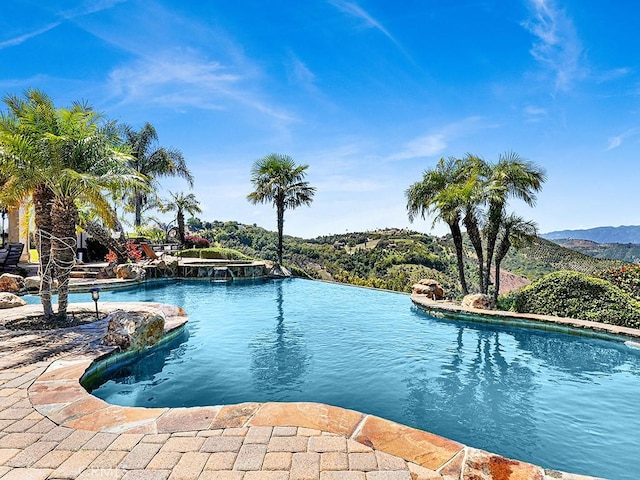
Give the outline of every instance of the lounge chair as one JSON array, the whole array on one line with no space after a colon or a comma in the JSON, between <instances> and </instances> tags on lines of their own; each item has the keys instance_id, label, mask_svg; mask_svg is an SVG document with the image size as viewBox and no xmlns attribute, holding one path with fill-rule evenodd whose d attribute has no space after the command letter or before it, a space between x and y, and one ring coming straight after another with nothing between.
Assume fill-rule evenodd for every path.
<instances>
[{"instance_id":1,"label":"lounge chair","mask_svg":"<svg viewBox=\"0 0 640 480\"><path fill-rule=\"evenodd\" d=\"M20 243L10 243L5 251L0 251L0 272L8 272L16 270L21 256L24 248L24 244Z\"/></svg>"},{"instance_id":2,"label":"lounge chair","mask_svg":"<svg viewBox=\"0 0 640 480\"><path fill-rule=\"evenodd\" d=\"M148 243L144 242L140 242L140 246L145 254L149 260L155 260L159 259L155 252Z\"/></svg>"}]
</instances>

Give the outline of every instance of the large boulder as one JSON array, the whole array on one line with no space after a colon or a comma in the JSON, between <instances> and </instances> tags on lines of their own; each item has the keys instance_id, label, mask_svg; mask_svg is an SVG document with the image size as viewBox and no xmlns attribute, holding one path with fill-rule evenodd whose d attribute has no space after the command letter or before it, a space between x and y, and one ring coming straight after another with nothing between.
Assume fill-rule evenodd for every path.
<instances>
[{"instance_id":1,"label":"large boulder","mask_svg":"<svg viewBox=\"0 0 640 480\"><path fill-rule=\"evenodd\" d=\"M412 286L412 294L425 295L434 300L439 300L444 298L444 289L437 281L429 279L422 279L417 283Z\"/></svg>"},{"instance_id":2,"label":"large boulder","mask_svg":"<svg viewBox=\"0 0 640 480\"><path fill-rule=\"evenodd\" d=\"M121 264L114 267L114 271L117 278L122 279L132 279L140 281L144 280L146 273L144 269L140 266L136 264Z\"/></svg>"},{"instance_id":3,"label":"large boulder","mask_svg":"<svg viewBox=\"0 0 640 480\"><path fill-rule=\"evenodd\" d=\"M462 306L466 308L471 308L478 309L489 310L493 309L493 299L490 295L483 294L477 293L479 294L470 294L465 296L462 301Z\"/></svg>"},{"instance_id":4,"label":"large boulder","mask_svg":"<svg viewBox=\"0 0 640 480\"><path fill-rule=\"evenodd\" d=\"M14 294L7 292L0 292L0 309L4 309L17 307L26 305L26 302L21 298Z\"/></svg>"},{"instance_id":5,"label":"large boulder","mask_svg":"<svg viewBox=\"0 0 640 480\"><path fill-rule=\"evenodd\" d=\"M24 279L22 276L8 273L3 273L0 277L0 292L7 292L16 293L21 291L24 287Z\"/></svg>"},{"instance_id":6,"label":"large boulder","mask_svg":"<svg viewBox=\"0 0 640 480\"><path fill-rule=\"evenodd\" d=\"M134 349L132 350L142 349L156 344L160 339L164 332L165 319L163 315L159 313L137 312L127 312L119 310L110 314L107 332L104 338L104 344L118 346L122 350Z\"/></svg>"}]
</instances>

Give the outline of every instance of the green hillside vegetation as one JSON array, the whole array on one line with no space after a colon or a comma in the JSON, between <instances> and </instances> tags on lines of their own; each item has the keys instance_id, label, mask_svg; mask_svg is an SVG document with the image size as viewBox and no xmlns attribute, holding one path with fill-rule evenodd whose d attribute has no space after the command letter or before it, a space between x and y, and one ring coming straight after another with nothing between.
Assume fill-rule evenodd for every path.
<instances>
[{"instance_id":1,"label":"green hillside vegetation","mask_svg":"<svg viewBox=\"0 0 640 480\"><path fill-rule=\"evenodd\" d=\"M548 275L512 295L513 301L513 310L522 313L532 313L582 319L623 326L636 328L640 327L640 301L627 292L608 281L572 271L559 271Z\"/></svg>"},{"instance_id":2,"label":"green hillside vegetation","mask_svg":"<svg viewBox=\"0 0 640 480\"><path fill-rule=\"evenodd\" d=\"M616 259L638 264L640 264L640 244L628 243L598 243L586 240L562 239L564 240L554 240L554 242L562 246L576 251L592 257L604 259Z\"/></svg>"},{"instance_id":3,"label":"green hillside vegetation","mask_svg":"<svg viewBox=\"0 0 640 480\"><path fill-rule=\"evenodd\" d=\"M297 275L318 279L405 292L410 292L412 284L424 278L434 279L442 284L448 298L457 299L462 297L457 274L454 247L450 235L441 238L409 230L387 229L373 232L359 232L322 236L307 240L290 236L284 236L284 264L292 268ZM535 245L510 252L503 263L504 269L525 277L533 281L555 271L571 269L591 274L609 269L615 269L628 264L624 262L596 259L562 247L552 242L540 239ZM224 258L217 256L220 248L233 249L250 258L277 261L277 237L276 233L254 225L247 225L236 222L191 222L198 230L197 235L207 238L213 244L209 258ZM464 251L467 267L468 282L472 290L477 288L478 283L474 252L470 243L466 242ZM200 255L192 252L185 255Z\"/></svg>"},{"instance_id":4,"label":"green hillside vegetation","mask_svg":"<svg viewBox=\"0 0 640 480\"><path fill-rule=\"evenodd\" d=\"M591 275L598 271L627 266L628 262L619 260L595 258L562 246L548 240L539 238L532 245L524 247L517 251L510 251L502 264L504 269L511 272L525 277L533 281L537 280L550 273L562 270L572 270Z\"/></svg>"}]
</instances>

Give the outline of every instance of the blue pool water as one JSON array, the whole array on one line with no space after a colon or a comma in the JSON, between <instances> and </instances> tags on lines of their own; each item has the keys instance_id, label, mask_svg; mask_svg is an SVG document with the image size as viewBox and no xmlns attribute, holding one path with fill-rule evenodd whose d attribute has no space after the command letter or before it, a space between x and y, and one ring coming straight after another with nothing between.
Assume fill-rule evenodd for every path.
<instances>
[{"instance_id":1,"label":"blue pool water","mask_svg":"<svg viewBox=\"0 0 640 480\"><path fill-rule=\"evenodd\" d=\"M309 401L326 403L373 414L457 440L465 444L554 469L618 479L637 479L637 460L640 456L640 351L615 342L539 330L435 318L414 307L406 295L296 279L283 281L225 284L194 281L149 284L133 289L101 293L101 301L150 301L181 305L190 314L187 333L116 371L92 393L112 403L135 406L184 406L230 404L251 401ZM71 295L72 301L91 301L87 293Z\"/></svg>"}]
</instances>

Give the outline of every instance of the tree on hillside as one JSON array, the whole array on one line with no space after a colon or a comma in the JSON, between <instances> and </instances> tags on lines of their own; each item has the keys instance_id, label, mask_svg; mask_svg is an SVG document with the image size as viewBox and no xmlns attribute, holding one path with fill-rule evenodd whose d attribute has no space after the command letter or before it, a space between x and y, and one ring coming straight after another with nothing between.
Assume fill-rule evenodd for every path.
<instances>
[{"instance_id":1,"label":"tree on hillside","mask_svg":"<svg viewBox=\"0 0 640 480\"><path fill-rule=\"evenodd\" d=\"M294 161L290 156L273 153L255 162L251 170L251 181L255 190L246 196L252 204L263 203L272 203L276 209L277 213L278 242L277 251L278 264L282 264L283 250L283 235L284 213L286 209L294 209L302 205L311 205L316 189L305 180L308 165L296 165Z\"/></svg>"},{"instance_id":2,"label":"tree on hillside","mask_svg":"<svg viewBox=\"0 0 640 480\"><path fill-rule=\"evenodd\" d=\"M193 216L194 214L202 212L199 203L194 194L191 193L186 195L182 192L174 193L169 191L171 198L169 201L163 205L163 211L175 211L179 239L181 244L184 245L185 239L185 222L184 213L186 212Z\"/></svg>"},{"instance_id":3,"label":"tree on hillside","mask_svg":"<svg viewBox=\"0 0 640 480\"><path fill-rule=\"evenodd\" d=\"M546 179L546 174L542 168L531 162L523 160L513 151L500 156L498 162L492 165L487 164L487 169L485 173L485 190L487 206L487 216L485 232L486 241L485 276L482 293L488 293L489 275L502 220L507 217L505 210L508 199L512 197L521 200L529 206L535 206L536 193L540 191Z\"/></svg>"},{"instance_id":4,"label":"tree on hillside","mask_svg":"<svg viewBox=\"0 0 640 480\"><path fill-rule=\"evenodd\" d=\"M537 238L537 227L534 221L525 221L523 218L512 213L503 217L499 234L499 242L495 254L495 283L493 296L495 305L499 294L500 284L500 269L502 261L512 246L518 249L526 245L532 244Z\"/></svg>"},{"instance_id":5,"label":"tree on hillside","mask_svg":"<svg viewBox=\"0 0 640 480\"><path fill-rule=\"evenodd\" d=\"M181 152L177 149L158 147L158 135L152 124L146 123L138 132L128 126L123 127L125 140L130 149L131 159L130 166L147 178L151 186L157 187L157 177L178 176L186 179L190 187L194 186L192 172L188 168ZM135 214L134 227L140 227L142 219L142 210L150 203L149 191L135 188L129 197L130 205Z\"/></svg>"},{"instance_id":6,"label":"tree on hillside","mask_svg":"<svg viewBox=\"0 0 640 480\"><path fill-rule=\"evenodd\" d=\"M411 185L405 192L409 219L412 223L418 215L424 219L429 214L435 214L434 223L441 219L449 226L453 239L456 255L459 279L462 292L466 295L468 291L464 268L463 239L460 224L465 204L463 191L460 187L464 172L458 159L451 157L447 159L441 158L433 169L425 171L422 180Z\"/></svg>"}]
</instances>

